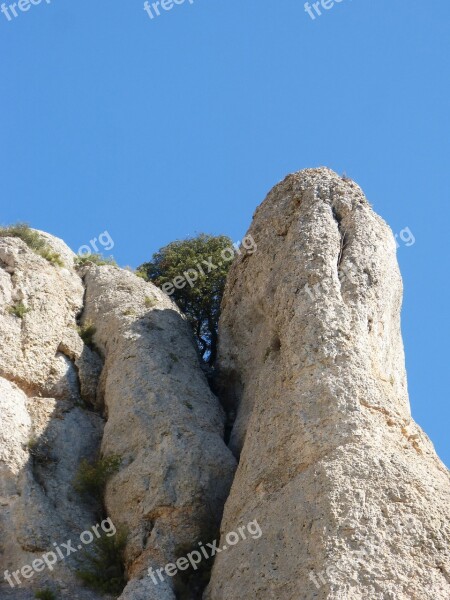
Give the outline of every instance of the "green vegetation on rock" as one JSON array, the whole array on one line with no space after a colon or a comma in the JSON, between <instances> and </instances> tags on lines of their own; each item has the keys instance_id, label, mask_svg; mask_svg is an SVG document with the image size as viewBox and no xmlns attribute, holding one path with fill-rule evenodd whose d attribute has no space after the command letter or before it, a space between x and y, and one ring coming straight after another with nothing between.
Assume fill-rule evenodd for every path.
<instances>
[{"instance_id":1,"label":"green vegetation on rock","mask_svg":"<svg viewBox=\"0 0 450 600\"><path fill-rule=\"evenodd\" d=\"M103 497L104 489L109 478L118 471L121 463L121 458L116 455L106 457L102 457L93 462L85 460L81 462L76 476L74 482L74 488L81 494L86 494L102 501Z\"/></svg>"},{"instance_id":2,"label":"green vegetation on rock","mask_svg":"<svg viewBox=\"0 0 450 600\"><path fill-rule=\"evenodd\" d=\"M108 265L111 266L117 266L116 261L111 257L105 257L101 254L97 253L98 254L92 254L88 255L78 256L74 258L74 262L76 266L82 266L92 264L98 266Z\"/></svg>"},{"instance_id":3,"label":"green vegetation on rock","mask_svg":"<svg viewBox=\"0 0 450 600\"><path fill-rule=\"evenodd\" d=\"M101 537L95 540L83 556L84 567L77 571L77 577L89 588L101 593L119 595L125 587L126 583L124 564L124 553L126 545L127 535L125 529L117 532L114 536Z\"/></svg>"},{"instance_id":4,"label":"green vegetation on rock","mask_svg":"<svg viewBox=\"0 0 450 600\"><path fill-rule=\"evenodd\" d=\"M231 239L224 235L216 236L201 234L193 238L172 242L154 254L151 261L143 264L138 269L138 273L171 295L174 300L190 321L203 359L213 366L217 355L218 325L221 303L228 271L234 257L233 245Z\"/></svg>"},{"instance_id":5,"label":"green vegetation on rock","mask_svg":"<svg viewBox=\"0 0 450 600\"><path fill-rule=\"evenodd\" d=\"M29 310L31 309L27 308L21 301L9 307L8 306L8 311L11 315L12 314L21 319L25 316L24 315L31 311Z\"/></svg>"},{"instance_id":6,"label":"green vegetation on rock","mask_svg":"<svg viewBox=\"0 0 450 600\"><path fill-rule=\"evenodd\" d=\"M22 239L28 246L32 250L37 254L51 263L57 266L63 267L64 265L63 261L60 255L52 250L43 237L36 231L30 228L27 224L20 223L4 227L0 227L0 237L16 237Z\"/></svg>"}]
</instances>

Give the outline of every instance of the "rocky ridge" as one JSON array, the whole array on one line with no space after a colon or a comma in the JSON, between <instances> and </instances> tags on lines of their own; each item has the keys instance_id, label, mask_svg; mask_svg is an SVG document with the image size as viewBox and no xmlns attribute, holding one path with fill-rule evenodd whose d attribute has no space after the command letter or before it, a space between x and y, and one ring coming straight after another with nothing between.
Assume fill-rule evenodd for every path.
<instances>
[{"instance_id":1,"label":"rocky ridge","mask_svg":"<svg viewBox=\"0 0 450 600\"><path fill-rule=\"evenodd\" d=\"M98 455L120 457L120 469L110 480L105 495L105 509L115 526L126 529L128 537L125 556L129 583L120 598L127 599L175 598L176 591L200 585L196 578L169 580L156 588L146 574L148 566L160 567L177 558L181 551L215 535L235 469L235 460L223 441L224 411L210 390L198 360L193 337L183 315L163 292L130 272L111 266L89 265L75 269L73 252L61 241L46 235L46 242L64 259L64 267L55 266L36 254L19 238L0 237L0 332L2 343L0 358L0 554L3 570L16 571L67 540L75 540L99 521L98 512L75 493L73 484L82 459L92 460ZM101 596L85 590L74 576L77 563L70 558L58 565L56 575L46 569L12 589L3 583L0 597L34 598L34 590L52 586L55 578L62 593L72 598L90 600ZM83 342L78 332L88 327L93 333L92 347ZM18 305L26 312L16 314Z\"/></svg>"},{"instance_id":2,"label":"rocky ridge","mask_svg":"<svg viewBox=\"0 0 450 600\"><path fill-rule=\"evenodd\" d=\"M192 334L182 313L164 293L131 272L109 265L74 265L75 254L60 240L40 231L50 248L61 257L60 264L52 264L15 237L0 237L0 571L15 572L70 539L76 544L81 534L106 517L126 533L125 564L128 581L120 600L199 600L207 583L204 600L263 599L294 600L447 600L450 596L449 514L450 502L449 474L427 437L411 418L400 325L402 286L392 231L372 209L358 186L327 169L311 169L290 175L276 186L257 210L248 233L257 244L256 253L238 255L229 274L222 309L216 389L221 401L212 393L201 368ZM100 600L104 595L83 587L75 575L83 554L73 555L11 587L5 581L0 583L0 599L31 600L36 590L48 587L70 600ZM73 484L83 460L100 456L118 459L119 466L106 485L102 507L78 493ZM209 562L154 584L146 569L160 569L220 534L220 544L211 575ZM261 534L231 544L229 534L257 521ZM228 444L224 442L225 415L236 415Z\"/></svg>"}]
</instances>

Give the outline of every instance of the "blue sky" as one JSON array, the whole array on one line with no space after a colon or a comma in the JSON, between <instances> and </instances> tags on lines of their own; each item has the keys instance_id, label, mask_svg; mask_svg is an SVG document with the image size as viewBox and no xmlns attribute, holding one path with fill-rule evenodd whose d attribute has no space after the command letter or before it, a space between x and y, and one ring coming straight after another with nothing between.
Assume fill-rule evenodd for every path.
<instances>
[{"instance_id":1,"label":"blue sky","mask_svg":"<svg viewBox=\"0 0 450 600\"><path fill-rule=\"evenodd\" d=\"M143 9L143 1L45 0L8 21L0 12L1 94L0 152L3 188L0 221L6 223L22 220L64 238L75 250L106 229L115 241L113 253L119 264L137 266L166 242L200 232L225 233L237 241L245 233L254 210L272 186L290 172L323 164L359 182L372 204L397 233L408 226L416 241L411 247L401 243L398 253L405 284L403 327L413 415L432 439L441 457L450 465L448 382L449 151L450 139L448 106L450 2L413 0L344 0L312 21L300 0L193 1L151 20Z\"/></svg>"}]
</instances>

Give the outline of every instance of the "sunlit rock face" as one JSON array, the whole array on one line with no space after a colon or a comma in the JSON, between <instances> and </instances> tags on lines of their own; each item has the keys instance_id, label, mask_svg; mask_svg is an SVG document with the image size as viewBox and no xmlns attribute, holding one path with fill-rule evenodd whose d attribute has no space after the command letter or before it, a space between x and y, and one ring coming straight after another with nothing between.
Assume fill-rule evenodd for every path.
<instances>
[{"instance_id":1,"label":"sunlit rock face","mask_svg":"<svg viewBox=\"0 0 450 600\"><path fill-rule=\"evenodd\" d=\"M163 568L198 546L198 542L208 543L217 534L224 504L229 492L236 465L235 459L223 440L225 414L217 399L212 393L200 368L191 331L185 319L169 298L157 288L128 272L114 267L93 267L85 273L86 299L84 318L96 326L95 341L105 361L101 385L108 417L102 442L102 453L122 457L122 467L107 487L105 501L108 513L114 522L126 527L129 535L126 555L129 574L132 580L120 598L124 600L174 600L179 589L185 587L179 578L167 578L156 586L148 575L148 568Z\"/></svg>"},{"instance_id":2,"label":"sunlit rock face","mask_svg":"<svg viewBox=\"0 0 450 600\"><path fill-rule=\"evenodd\" d=\"M70 600L99 600L106 597L81 585L76 571L87 564L78 551L26 579L21 568L70 541L77 549L81 535L106 517L126 534L123 557L128 582L119 600L201 600L314 600L446 600L450 597L449 534L449 475L426 436L410 417L400 324L402 285L395 254L396 244L389 227L372 210L358 185L324 168L292 174L274 188L256 212L248 235L256 244L256 252L238 254L228 278L221 316L219 356L215 386L221 401L209 390L186 318L165 293L126 270L110 265L74 265L75 255L60 239L41 233L57 260L52 262L32 251L20 238L0 236L0 573L9 575L0 582L1 600L32 600L37 590L49 589ZM85 498L73 485L84 458L93 463L99 457L113 457L118 467L105 486L102 504ZM211 576L207 560L156 583L147 570L155 573L218 537L222 531Z\"/></svg>"},{"instance_id":3,"label":"sunlit rock face","mask_svg":"<svg viewBox=\"0 0 450 600\"><path fill-rule=\"evenodd\" d=\"M75 254L61 241L47 234L45 238L50 248L61 256L61 265L54 265L32 251L20 238L0 237L0 574L0 598L15 600L32 600L35 591L43 589L58 589L68 597L80 600L96 600L100 595L83 589L76 577L77 564L72 556L59 560L56 566L22 574L21 570L68 540L76 541L82 532L99 522L96 510L75 493L73 483L81 461L96 457L102 437L104 418L92 410L101 366L101 358L84 344L77 332L77 317L83 308L84 286L73 266Z\"/></svg>"},{"instance_id":4,"label":"sunlit rock face","mask_svg":"<svg viewBox=\"0 0 450 600\"><path fill-rule=\"evenodd\" d=\"M257 210L248 233L254 238L258 249L253 255L239 257L232 267L227 284L221 315L219 361L221 394L229 410L237 412L230 445L240 462L222 520L222 547L227 533L255 519L263 531L260 539L243 541L218 555L206 596L207 600L226 600L237 597L282 600L381 599L446 599L450 597L449 538L450 488L448 471L436 455L432 444L410 416L400 324L402 285L396 258L396 243L388 226L374 213L359 186L325 168L295 172L275 187Z\"/></svg>"},{"instance_id":5,"label":"sunlit rock face","mask_svg":"<svg viewBox=\"0 0 450 600\"><path fill-rule=\"evenodd\" d=\"M31 600L37 590L51 590L73 600L97 600L103 596L82 586L75 573L86 566L78 548L80 536L108 516L117 528L122 527L127 536L124 557L128 584L121 598L171 600L187 583L180 578L170 578L156 587L147 573L148 567L160 568L216 535L237 462L223 440L225 414L217 398L212 393L201 369L192 333L185 318L164 293L125 269L91 264L76 268L74 254L61 240L42 233L49 248L60 257L55 264L36 254L18 237L0 237L0 572L8 574L0 583L0 599ZM117 458L121 464L105 490L103 508L76 491L74 484L83 458L93 463L100 456ZM53 566L22 576L21 569L70 540L76 550ZM206 582L189 578L200 590ZM81 338L89 329L91 340Z\"/></svg>"}]
</instances>

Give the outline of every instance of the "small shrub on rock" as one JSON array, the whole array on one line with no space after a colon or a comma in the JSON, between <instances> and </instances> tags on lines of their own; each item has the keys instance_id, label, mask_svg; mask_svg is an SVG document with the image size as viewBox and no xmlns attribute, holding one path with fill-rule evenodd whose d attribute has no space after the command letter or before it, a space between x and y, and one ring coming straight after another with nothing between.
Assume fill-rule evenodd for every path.
<instances>
[{"instance_id":1,"label":"small shrub on rock","mask_svg":"<svg viewBox=\"0 0 450 600\"><path fill-rule=\"evenodd\" d=\"M8 313L12 314L21 319L29 312L30 312L30 309L26 307L23 303L24 302L18 302L12 306L8 308Z\"/></svg>"},{"instance_id":2,"label":"small shrub on rock","mask_svg":"<svg viewBox=\"0 0 450 600\"><path fill-rule=\"evenodd\" d=\"M78 577L87 587L101 593L119 595L125 587L126 583L124 564L124 553L126 545L127 535L126 530L118 530L114 536L106 537L101 537L95 540L90 548L84 553L84 567L76 572Z\"/></svg>"},{"instance_id":3,"label":"small shrub on rock","mask_svg":"<svg viewBox=\"0 0 450 600\"><path fill-rule=\"evenodd\" d=\"M36 231L32 229L26 224L22 223L17 224L4 227L0 227L0 237L17 237L23 240L27 244L29 248L52 264L63 267L64 264L60 255L52 250L43 237Z\"/></svg>"},{"instance_id":4,"label":"small shrub on rock","mask_svg":"<svg viewBox=\"0 0 450 600\"><path fill-rule=\"evenodd\" d=\"M108 457L103 457L98 459L92 463L85 459L81 462L76 476L74 482L74 489L81 494L94 497L102 502L105 487L109 478L119 470L121 462L121 458L115 454Z\"/></svg>"},{"instance_id":5,"label":"small shrub on rock","mask_svg":"<svg viewBox=\"0 0 450 600\"><path fill-rule=\"evenodd\" d=\"M81 256L77 256L74 260L76 266L82 266L91 264L99 266L107 265L112 266L117 266L116 261L111 257L105 257L98 253L97 254L93 254Z\"/></svg>"},{"instance_id":6,"label":"small shrub on rock","mask_svg":"<svg viewBox=\"0 0 450 600\"><path fill-rule=\"evenodd\" d=\"M37 591L35 594L35 598L39 600L57 600L57 596L56 595L52 590L48 589L44 589L44 590Z\"/></svg>"},{"instance_id":7,"label":"small shrub on rock","mask_svg":"<svg viewBox=\"0 0 450 600\"><path fill-rule=\"evenodd\" d=\"M145 305L147 308L151 308L155 306L157 303L156 299L152 298L147 296L145 299Z\"/></svg>"},{"instance_id":8,"label":"small shrub on rock","mask_svg":"<svg viewBox=\"0 0 450 600\"><path fill-rule=\"evenodd\" d=\"M96 327L89 321L84 324L78 327L77 330L80 336L83 341L87 346L92 347L93 345L93 338L96 332Z\"/></svg>"}]
</instances>

